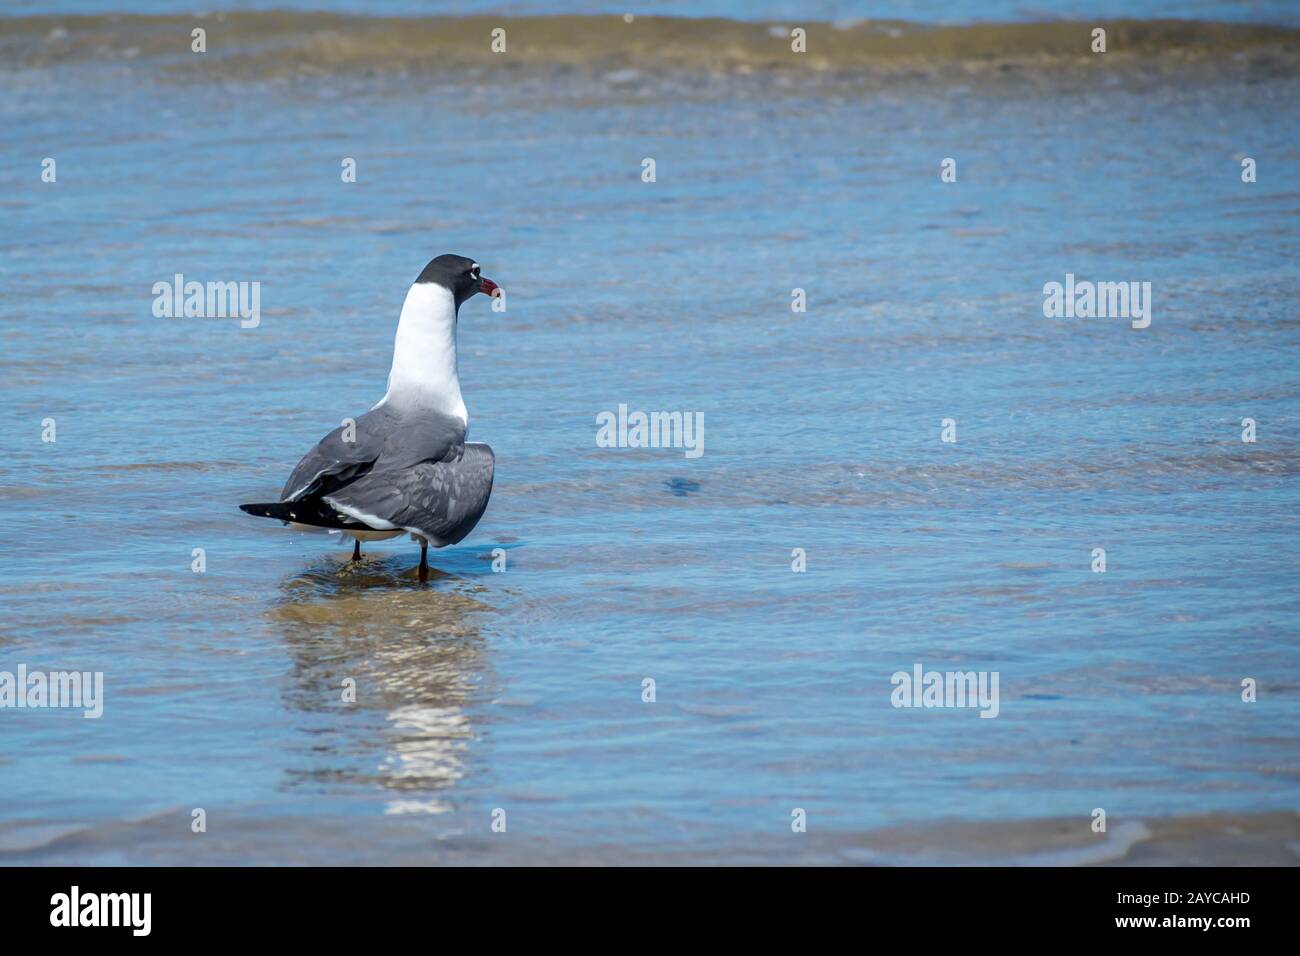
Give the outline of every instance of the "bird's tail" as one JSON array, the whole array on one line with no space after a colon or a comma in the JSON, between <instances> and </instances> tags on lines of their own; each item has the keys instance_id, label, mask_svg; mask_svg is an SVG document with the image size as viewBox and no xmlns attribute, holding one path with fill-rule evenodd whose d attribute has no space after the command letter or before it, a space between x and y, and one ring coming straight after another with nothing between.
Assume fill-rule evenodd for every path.
<instances>
[{"instance_id":1,"label":"bird's tail","mask_svg":"<svg viewBox=\"0 0 1300 956\"><path fill-rule=\"evenodd\" d=\"M239 509L251 515L276 519L283 521L323 528L347 529L365 526L345 516L341 515L318 499L316 500L241 504Z\"/></svg>"}]
</instances>

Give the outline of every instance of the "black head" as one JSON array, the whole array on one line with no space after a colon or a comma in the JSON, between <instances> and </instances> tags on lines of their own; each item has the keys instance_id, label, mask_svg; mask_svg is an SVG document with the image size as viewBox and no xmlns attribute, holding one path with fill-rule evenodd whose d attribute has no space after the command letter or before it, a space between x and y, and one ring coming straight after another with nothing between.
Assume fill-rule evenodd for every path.
<instances>
[{"instance_id":1,"label":"black head","mask_svg":"<svg viewBox=\"0 0 1300 956\"><path fill-rule=\"evenodd\" d=\"M498 288L494 282L481 276L478 263L466 257L450 254L443 254L431 260L417 278L416 283L436 283L450 290L453 294L457 308L465 301L480 292L492 296L497 294Z\"/></svg>"}]
</instances>

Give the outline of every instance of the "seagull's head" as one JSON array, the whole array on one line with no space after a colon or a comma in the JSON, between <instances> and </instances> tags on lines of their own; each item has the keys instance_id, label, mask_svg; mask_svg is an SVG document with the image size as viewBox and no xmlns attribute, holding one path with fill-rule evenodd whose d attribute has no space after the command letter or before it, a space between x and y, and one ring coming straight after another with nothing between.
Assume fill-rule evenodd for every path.
<instances>
[{"instance_id":1,"label":"seagull's head","mask_svg":"<svg viewBox=\"0 0 1300 956\"><path fill-rule=\"evenodd\" d=\"M480 265L470 258L452 254L443 254L431 260L418 277L416 283L436 283L450 290L454 298L457 307L476 294L481 293L491 296L499 295L500 291L495 282L481 275Z\"/></svg>"}]
</instances>

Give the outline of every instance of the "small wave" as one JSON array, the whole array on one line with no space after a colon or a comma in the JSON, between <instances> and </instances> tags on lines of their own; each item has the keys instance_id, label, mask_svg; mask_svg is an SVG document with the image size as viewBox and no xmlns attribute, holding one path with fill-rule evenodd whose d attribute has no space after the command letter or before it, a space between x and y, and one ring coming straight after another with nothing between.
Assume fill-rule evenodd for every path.
<instances>
[{"instance_id":1,"label":"small wave","mask_svg":"<svg viewBox=\"0 0 1300 956\"><path fill-rule=\"evenodd\" d=\"M1091 32L1098 24L1107 28L1107 63L1147 61L1166 53L1182 61L1272 48L1265 62L1293 73L1300 30L1281 26L1166 20L1124 20L1081 23L1057 22L937 26L897 21L755 23L728 20L661 17L578 16L372 17L279 11L224 13L196 16L58 16L0 17L0 67L64 66L82 61L127 62L135 69L161 65L170 74L197 79L240 79L341 74L430 73L477 68L479 79L513 76L520 67L592 68L622 84L642 70L677 70L712 73L779 72L790 75L873 73L913 74L934 65L961 64L965 70L1022 68L1040 72L1067 60L1093 61ZM206 29L206 53L191 53L191 31L197 26ZM791 29L806 30L806 52L792 52ZM492 51L493 29L505 29L505 52Z\"/></svg>"},{"instance_id":2,"label":"small wave","mask_svg":"<svg viewBox=\"0 0 1300 956\"><path fill-rule=\"evenodd\" d=\"M977 862L981 865L1042 867L1067 867L1099 865L1116 862L1125 858L1133 847L1151 837L1151 831L1140 821L1129 821L1118 825L1113 833L1102 835L1094 840L1064 847L1052 845L1060 840L1059 821L1026 821L1018 831L1007 828L1016 839L1039 843L1034 848L1007 856L990 847L982 847L977 840L966 851L972 855L965 855L952 845L946 846L941 854L914 847L905 853L892 853L869 847L845 847L838 853L843 861L856 864L880 866L917 865L969 865ZM963 827L943 828L946 832L960 833ZM977 825L968 823L965 828L973 834Z\"/></svg>"}]
</instances>

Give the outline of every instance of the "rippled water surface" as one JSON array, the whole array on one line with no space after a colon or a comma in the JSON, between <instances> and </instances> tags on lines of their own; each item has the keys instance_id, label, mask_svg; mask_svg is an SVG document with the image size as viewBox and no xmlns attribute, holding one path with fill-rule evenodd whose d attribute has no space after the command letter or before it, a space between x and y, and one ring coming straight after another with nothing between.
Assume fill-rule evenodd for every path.
<instances>
[{"instance_id":1,"label":"rippled water surface","mask_svg":"<svg viewBox=\"0 0 1300 956\"><path fill-rule=\"evenodd\" d=\"M1177 822L1231 814L1255 858L1293 863L1297 832L1297 437L1297 82L1291 72L1215 71L826 86L742 74L694 79L601 70L463 80L449 74L176 79L123 59L9 67L0 89L4 442L0 465L0 668L103 670L105 714L0 710L0 862L396 862L656 859L868 862L923 858L1095 862L1144 843L1199 847L1214 826ZM496 450L496 486L486 517L463 544L434 554L435 580L419 587L410 541L373 544L359 567L336 539L295 533L237 512L238 502L268 499L311 443L382 395L404 289L433 254L473 255L508 292L504 315L479 298L461 310L460 370L474 438ZM914 665L1000 672L1001 714L892 708L889 675ZM596 415L619 407L703 412L705 454L596 447ZM1066 277L1151 282L1154 320L1044 319L1042 285ZM261 282L261 321L154 318L151 285L173 277ZM1100 849L1086 828L1096 806L1114 822ZM808 811L808 841L791 846L794 807ZM958 159L958 182L938 181L943 157ZM341 158L357 158L358 182L340 182ZM1259 182L1241 183L1242 157L1257 159ZM57 184L39 181L44 156L57 158ZM1242 678L1259 681L1258 703L1241 703ZM207 810L208 833L189 832L196 807ZM806 289L807 313L790 311L793 288ZM493 809L506 810L507 834L490 832ZM643 158L656 159L657 182L641 182Z\"/></svg>"}]
</instances>

